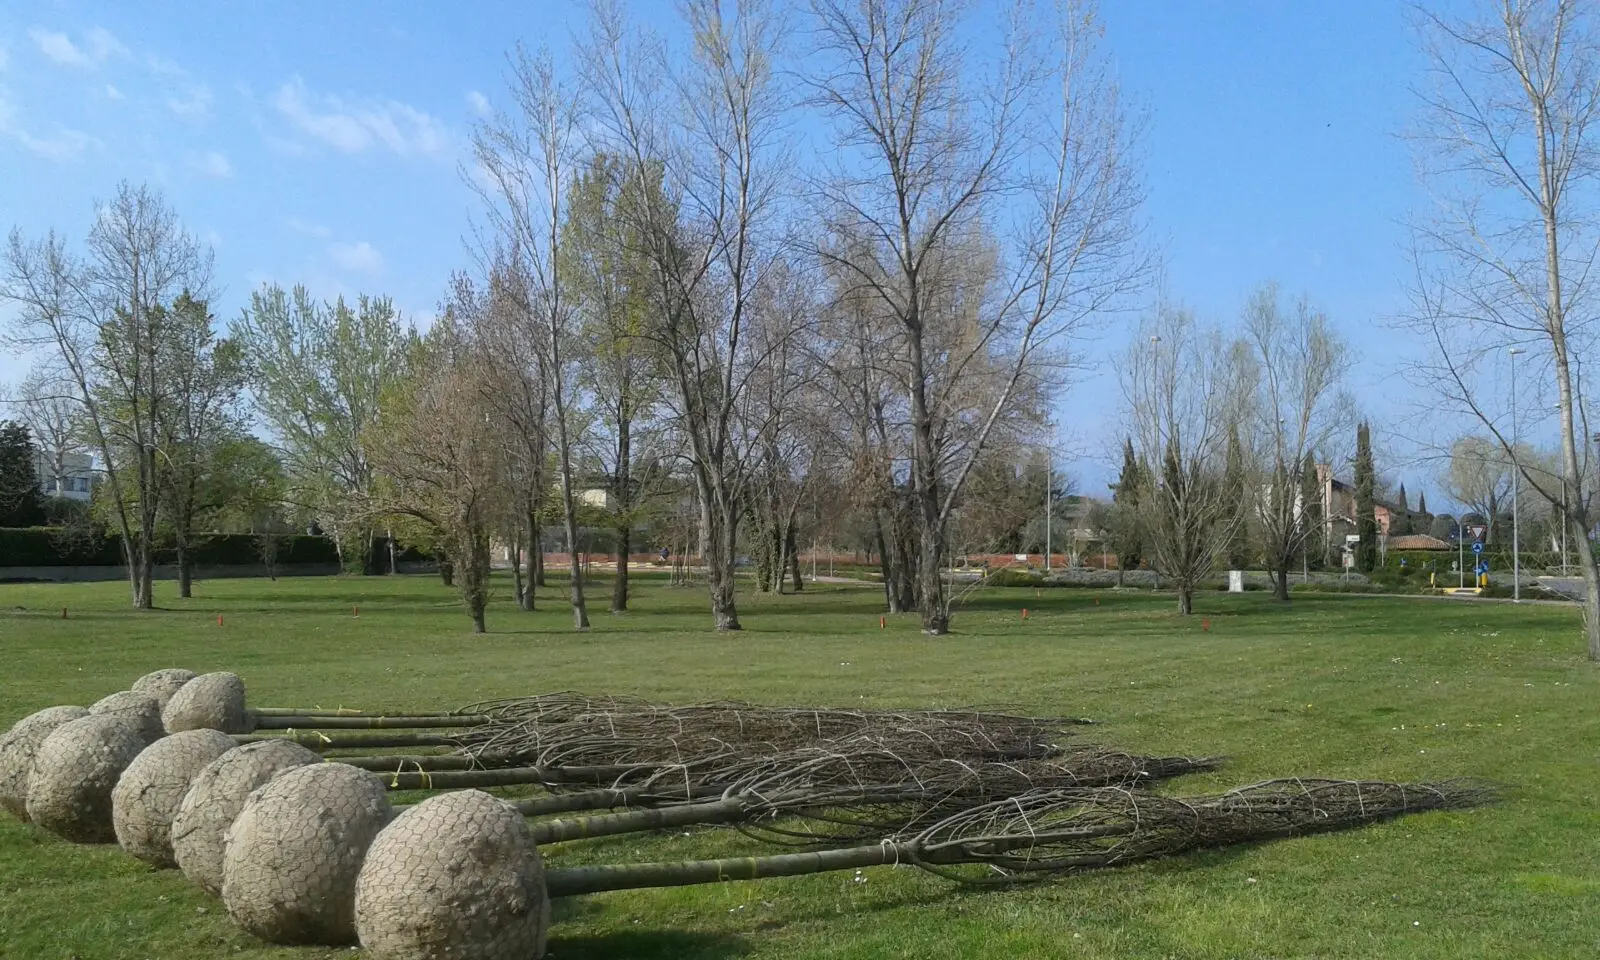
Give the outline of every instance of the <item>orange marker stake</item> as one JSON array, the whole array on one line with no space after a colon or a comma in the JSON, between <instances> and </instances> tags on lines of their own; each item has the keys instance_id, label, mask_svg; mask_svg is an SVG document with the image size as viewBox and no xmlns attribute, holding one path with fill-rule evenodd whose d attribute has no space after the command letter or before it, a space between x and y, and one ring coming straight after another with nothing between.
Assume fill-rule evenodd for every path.
<instances>
[{"instance_id":1,"label":"orange marker stake","mask_svg":"<svg viewBox=\"0 0 1600 960\"><path fill-rule=\"evenodd\" d=\"M1202 630L1205 632L1209 632L1211 625L1211 621L1207 618L1202 619Z\"/></svg>"},{"instance_id":2,"label":"orange marker stake","mask_svg":"<svg viewBox=\"0 0 1600 960\"><path fill-rule=\"evenodd\" d=\"M68 619L68 611L66 607L62 607L62 619Z\"/></svg>"},{"instance_id":3,"label":"orange marker stake","mask_svg":"<svg viewBox=\"0 0 1600 960\"><path fill-rule=\"evenodd\" d=\"M219 614L217 618L217 623L219 627L223 625L223 615Z\"/></svg>"},{"instance_id":4,"label":"orange marker stake","mask_svg":"<svg viewBox=\"0 0 1600 960\"><path fill-rule=\"evenodd\" d=\"M1028 612L1027 608L1022 608L1021 613L1021 619L1025 620L1028 619Z\"/></svg>"},{"instance_id":5,"label":"orange marker stake","mask_svg":"<svg viewBox=\"0 0 1600 960\"><path fill-rule=\"evenodd\" d=\"M355 618L359 618L359 606L355 606L353 609L353 614Z\"/></svg>"},{"instance_id":6,"label":"orange marker stake","mask_svg":"<svg viewBox=\"0 0 1600 960\"><path fill-rule=\"evenodd\" d=\"M884 616L880 616L880 629L886 629L886 619Z\"/></svg>"}]
</instances>

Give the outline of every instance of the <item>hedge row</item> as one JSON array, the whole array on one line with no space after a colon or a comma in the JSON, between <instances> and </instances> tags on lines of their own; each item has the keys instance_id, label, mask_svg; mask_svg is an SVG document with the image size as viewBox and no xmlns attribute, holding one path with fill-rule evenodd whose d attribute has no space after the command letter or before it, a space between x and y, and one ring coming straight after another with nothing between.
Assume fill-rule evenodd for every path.
<instances>
[{"instance_id":1,"label":"hedge row","mask_svg":"<svg viewBox=\"0 0 1600 960\"><path fill-rule=\"evenodd\" d=\"M103 535L52 527L0 528L0 566L114 566L123 563L120 535L113 533ZM213 534L200 537L191 552L194 564L202 566L262 564L262 540L258 536L246 534ZM278 536L275 562L279 564L330 564L338 562L338 554L333 541L326 536ZM176 550L167 544L156 551L156 562L162 564L176 563Z\"/></svg>"}]
</instances>

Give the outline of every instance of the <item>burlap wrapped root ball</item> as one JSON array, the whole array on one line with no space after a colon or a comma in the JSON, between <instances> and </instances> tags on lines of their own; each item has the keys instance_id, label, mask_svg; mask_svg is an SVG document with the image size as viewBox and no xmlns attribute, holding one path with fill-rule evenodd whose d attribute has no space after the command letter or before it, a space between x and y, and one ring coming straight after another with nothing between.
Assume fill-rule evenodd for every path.
<instances>
[{"instance_id":1,"label":"burlap wrapped root ball","mask_svg":"<svg viewBox=\"0 0 1600 960\"><path fill-rule=\"evenodd\" d=\"M29 778L37 749L54 730L68 722L88 716L88 710L78 706L53 706L32 714L17 723L0 738L0 807L25 822L29 819L26 810Z\"/></svg>"},{"instance_id":2,"label":"burlap wrapped root ball","mask_svg":"<svg viewBox=\"0 0 1600 960\"><path fill-rule=\"evenodd\" d=\"M475 789L434 796L404 811L374 840L359 874L355 900L357 931L366 956L375 960L530 960L542 956L550 921L541 857L524 819L514 806Z\"/></svg>"},{"instance_id":3,"label":"burlap wrapped root ball","mask_svg":"<svg viewBox=\"0 0 1600 960\"><path fill-rule=\"evenodd\" d=\"M170 833L175 861L186 877L213 895L220 895L222 889L225 835L244 806L251 793L287 770L321 762L321 758L311 750L287 740L271 740L242 745L226 753L204 768L194 779L173 820Z\"/></svg>"},{"instance_id":4,"label":"burlap wrapped root ball","mask_svg":"<svg viewBox=\"0 0 1600 960\"><path fill-rule=\"evenodd\" d=\"M147 743L152 743L166 734L162 718L163 708L158 698L152 693L127 690L114 693L98 701L89 708L90 715L106 715L123 717L134 723Z\"/></svg>"},{"instance_id":5,"label":"burlap wrapped root ball","mask_svg":"<svg viewBox=\"0 0 1600 960\"><path fill-rule=\"evenodd\" d=\"M201 675L187 682L173 695L164 708L162 717L167 733L198 729L211 729L229 733L248 733L253 727L252 719L246 709L244 683L235 673L216 672Z\"/></svg>"},{"instance_id":6,"label":"burlap wrapped root ball","mask_svg":"<svg viewBox=\"0 0 1600 960\"><path fill-rule=\"evenodd\" d=\"M73 720L53 730L36 751L30 776L26 806L31 821L67 840L83 843L114 842L111 795L121 775L148 743L133 722L125 717L101 714Z\"/></svg>"},{"instance_id":7,"label":"burlap wrapped root ball","mask_svg":"<svg viewBox=\"0 0 1600 960\"><path fill-rule=\"evenodd\" d=\"M353 945L356 941L354 902L357 876L369 845L389 820L392 812L383 781L374 773L341 763L323 763L287 771L253 793L226 834L222 897L230 916L253 935L275 944Z\"/></svg>"},{"instance_id":8,"label":"burlap wrapped root ball","mask_svg":"<svg viewBox=\"0 0 1600 960\"><path fill-rule=\"evenodd\" d=\"M164 709L171 698L179 689L197 676L193 671L179 668L167 668L154 671L139 678L129 688L135 692L146 693L154 695Z\"/></svg>"},{"instance_id":9,"label":"burlap wrapped root ball","mask_svg":"<svg viewBox=\"0 0 1600 960\"><path fill-rule=\"evenodd\" d=\"M169 736L154 743L142 751L122 775L112 793L113 821L117 842L129 854L157 868L177 867L171 840L172 822L195 777L210 764L235 746L231 736L214 730L191 730Z\"/></svg>"}]
</instances>

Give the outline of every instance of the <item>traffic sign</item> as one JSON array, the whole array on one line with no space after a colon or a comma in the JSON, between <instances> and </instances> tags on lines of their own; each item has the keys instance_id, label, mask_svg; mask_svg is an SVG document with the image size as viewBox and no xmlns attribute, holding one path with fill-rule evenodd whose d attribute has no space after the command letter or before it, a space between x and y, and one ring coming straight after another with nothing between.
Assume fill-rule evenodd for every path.
<instances>
[{"instance_id":1,"label":"traffic sign","mask_svg":"<svg viewBox=\"0 0 1600 960\"><path fill-rule=\"evenodd\" d=\"M1483 552L1484 546L1482 542L1474 542L1472 545L1472 551L1476 554L1480 554Z\"/></svg>"}]
</instances>

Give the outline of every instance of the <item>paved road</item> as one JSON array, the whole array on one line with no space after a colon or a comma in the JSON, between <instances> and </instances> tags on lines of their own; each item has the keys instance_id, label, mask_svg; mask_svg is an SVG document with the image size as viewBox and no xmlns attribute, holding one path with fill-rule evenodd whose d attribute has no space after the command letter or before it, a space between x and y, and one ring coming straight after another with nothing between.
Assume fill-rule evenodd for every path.
<instances>
[{"instance_id":1,"label":"paved road","mask_svg":"<svg viewBox=\"0 0 1600 960\"><path fill-rule=\"evenodd\" d=\"M1538 582L1549 589L1576 598L1582 598L1585 594L1584 582L1581 578L1573 577L1539 577Z\"/></svg>"}]
</instances>

